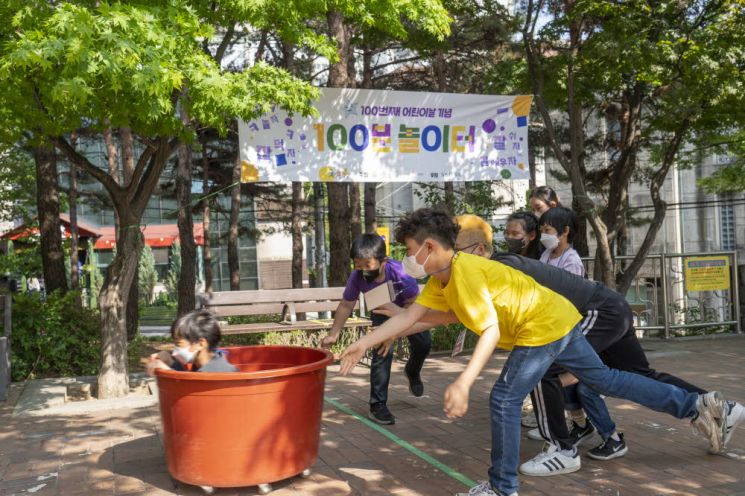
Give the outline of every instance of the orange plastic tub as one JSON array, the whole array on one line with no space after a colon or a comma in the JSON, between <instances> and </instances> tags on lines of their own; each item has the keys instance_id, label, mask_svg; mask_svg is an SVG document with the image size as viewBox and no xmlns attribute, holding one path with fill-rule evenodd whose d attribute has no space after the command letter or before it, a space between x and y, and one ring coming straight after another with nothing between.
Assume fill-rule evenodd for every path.
<instances>
[{"instance_id":1,"label":"orange plastic tub","mask_svg":"<svg viewBox=\"0 0 745 496\"><path fill-rule=\"evenodd\" d=\"M203 486L208 491L210 487L239 487L259 485L263 493L270 488L267 484L306 472L317 459L326 369L333 357L327 350L284 346L223 347L228 353L227 359L239 368L239 373L207 373L160 370L156 371L165 450L169 472L173 478L192 485Z\"/></svg>"}]
</instances>

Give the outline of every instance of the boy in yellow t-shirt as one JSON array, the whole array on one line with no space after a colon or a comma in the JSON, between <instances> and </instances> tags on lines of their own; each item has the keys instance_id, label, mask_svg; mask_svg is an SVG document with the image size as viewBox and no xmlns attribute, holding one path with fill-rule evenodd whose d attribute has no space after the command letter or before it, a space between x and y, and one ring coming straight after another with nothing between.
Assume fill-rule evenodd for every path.
<instances>
[{"instance_id":1,"label":"boy in yellow t-shirt","mask_svg":"<svg viewBox=\"0 0 745 496\"><path fill-rule=\"evenodd\" d=\"M722 437L726 428L724 403L699 401L699 395L637 375L606 368L592 349L579 328L580 314L567 299L536 283L534 279L512 268L477 256L454 252L459 225L446 212L433 209L420 209L404 216L396 228L396 240L406 245L407 255L403 261L406 273L418 279L430 274L429 281L415 303L348 347L342 354L341 374L348 374L360 360L365 350L396 336L403 335L416 323L422 321L434 323L461 322L480 337L469 363L459 377L447 387L444 397L444 411L449 418L462 417L467 411L470 388L497 346L512 350L492 390L490 399L492 446L489 480L471 489L467 496L517 496L520 429L520 410L523 399L534 387L554 361L567 369L582 381L602 393L628 399L653 409L669 413L679 418L693 417L698 429L708 435L716 431Z\"/></svg>"}]
</instances>

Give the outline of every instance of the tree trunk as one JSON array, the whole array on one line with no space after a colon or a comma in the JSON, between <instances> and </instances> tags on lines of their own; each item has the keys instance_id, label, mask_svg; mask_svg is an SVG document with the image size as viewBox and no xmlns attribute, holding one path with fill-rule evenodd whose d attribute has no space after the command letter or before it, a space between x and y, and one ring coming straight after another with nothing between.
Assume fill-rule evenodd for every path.
<instances>
[{"instance_id":1,"label":"tree trunk","mask_svg":"<svg viewBox=\"0 0 745 496\"><path fill-rule=\"evenodd\" d=\"M652 246L665 218L667 207L666 202L662 199L661 192L666 177L676 158L678 152L688 131L690 124L688 120L683 120L665 145L662 161L660 167L652 176L650 182L650 193L654 207L654 215L641 245L634 258L619 279L618 290L621 294L625 294L631 286L636 275L641 268Z\"/></svg>"},{"instance_id":2,"label":"tree trunk","mask_svg":"<svg viewBox=\"0 0 745 496\"><path fill-rule=\"evenodd\" d=\"M332 11L327 14L327 21L331 37L336 43L339 60L331 65L329 72L328 87L342 88L351 86L349 78L350 44L351 33L344 21L343 15L340 12Z\"/></svg>"},{"instance_id":3,"label":"tree trunk","mask_svg":"<svg viewBox=\"0 0 745 496\"><path fill-rule=\"evenodd\" d=\"M212 293L213 287L212 288L213 279L210 235L209 233L211 216L210 207L210 199L206 197L209 191L209 161L206 152L206 141L202 147L203 175L203 190L202 192L205 197L202 202L203 204L203 260L205 284L205 292L209 294Z\"/></svg>"},{"instance_id":4,"label":"tree trunk","mask_svg":"<svg viewBox=\"0 0 745 496\"><path fill-rule=\"evenodd\" d=\"M455 215L455 199L454 186L453 182L445 182L444 185L445 195L444 202L445 200L445 205L449 213Z\"/></svg>"},{"instance_id":5,"label":"tree trunk","mask_svg":"<svg viewBox=\"0 0 745 496\"><path fill-rule=\"evenodd\" d=\"M176 149L180 141L175 138L156 137L143 151L124 188L111 176L92 163L84 156L76 151L64 137L51 138L57 148L105 187L111 199L120 224L117 230L117 253L108 269L107 276L101 289L99 303L102 339L102 359L98 379L98 397L102 399L122 396L128 393L127 321L126 316L131 287L135 282L139 257L143 244L143 235L141 231L141 221L143 213L168 159Z\"/></svg>"},{"instance_id":6,"label":"tree trunk","mask_svg":"<svg viewBox=\"0 0 745 496\"><path fill-rule=\"evenodd\" d=\"M348 184L331 182L327 184L328 196L328 206L330 245L329 284L333 286L344 286L349 273L350 228L349 195ZM330 65L328 86L342 88L353 86L353 81L349 76L350 50L350 30L345 24L343 16L340 12L332 11L327 14L327 21L331 37L336 43L339 61Z\"/></svg>"},{"instance_id":7,"label":"tree trunk","mask_svg":"<svg viewBox=\"0 0 745 496\"><path fill-rule=\"evenodd\" d=\"M178 299L177 316L179 317L193 310L196 305L195 297L196 277L196 244L194 238L193 220L191 208L192 162L192 155L190 146L185 143L179 147L176 174L176 195L179 209L177 219L181 249L181 259L180 274L178 284Z\"/></svg>"},{"instance_id":8,"label":"tree trunk","mask_svg":"<svg viewBox=\"0 0 745 496\"><path fill-rule=\"evenodd\" d=\"M573 241L573 247L581 257L588 257L589 255L588 237L587 228L587 219L583 212L581 203L573 195L572 204L572 210L577 214L577 229Z\"/></svg>"},{"instance_id":9,"label":"tree trunk","mask_svg":"<svg viewBox=\"0 0 745 496\"><path fill-rule=\"evenodd\" d=\"M359 183L350 183L349 186L350 220L351 232L351 239L353 240L362 234L361 207L360 188Z\"/></svg>"},{"instance_id":10,"label":"tree trunk","mask_svg":"<svg viewBox=\"0 0 745 496\"><path fill-rule=\"evenodd\" d=\"M230 287L231 291L235 291L240 290L239 240L239 223L241 203L241 193L240 174L241 168L239 158L236 158L233 171L233 179L234 185L231 191L231 205L229 221L228 246L228 261L230 276Z\"/></svg>"},{"instance_id":11,"label":"tree trunk","mask_svg":"<svg viewBox=\"0 0 745 496\"><path fill-rule=\"evenodd\" d=\"M344 286L350 273L349 255L351 243L350 234L350 224L351 220L349 204L348 183L328 183L328 190L330 250L329 285L334 286Z\"/></svg>"},{"instance_id":12,"label":"tree trunk","mask_svg":"<svg viewBox=\"0 0 745 496\"><path fill-rule=\"evenodd\" d=\"M326 257L325 236L325 232L324 199L324 184L319 182L313 182L314 206L315 242L315 266L316 272L315 279L316 287L327 287Z\"/></svg>"},{"instance_id":13,"label":"tree trunk","mask_svg":"<svg viewBox=\"0 0 745 496\"><path fill-rule=\"evenodd\" d=\"M303 182L292 182L292 218L291 222L292 244L292 288L303 288L303 243L302 218L304 210L303 197Z\"/></svg>"},{"instance_id":14,"label":"tree trunk","mask_svg":"<svg viewBox=\"0 0 745 496\"><path fill-rule=\"evenodd\" d=\"M133 340L137 335L139 328L139 261L142 251L142 245L137 254L137 258L138 262L135 269L134 282L131 286L126 312L127 330L127 336L129 341ZM119 129L119 133L121 144L121 154L123 174L123 184L129 187L133 177L135 168L134 161L134 141L130 128L124 127Z\"/></svg>"},{"instance_id":15,"label":"tree trunk","mask_svg":"<svg viewBox=\"0 0 745 496\"><path fill-rule=\"evenodd\" d=\"M117 243L117 253L109 267L99 298L102 329L102 360L98 380L98 399L126 396L129 391L127 353L127 321L126 314L131 286L135 283L134 278L139 260L138 255L143 245L143 236L140 230L128 228L139 223L139 219L132 217L124 217L122 224L126 227L120 230Z\"/></svg>"},{"instance_id":16,"label":"tree trunk","mask_svg":"<svg viewBox=\"0 0 745 496\"><path fill-rule=\"evenodd\" d=\"M570 141L570 168L565 172L569 174L572 186L573 198L576 198L578 211L590 213L588 220L591 224L596 235L596 245L594 278L602 282L612 289L615 289L615 282L614 265L607 234L607 227L595 210L594 205L588 196L584 182L583 166L584 152L584 126L581 104L577 98L576 77L574 67L570 65L567 80Z\"/></svg>"},{"instance_id":17,"label":"tree trunk","mask_svg":"<svg viewBox=\"0 0 745 496\"><path fill-rule=\"evenodd\" d=\"M79 290L79 257L78 248L79 244L78 233L77 208L77 167L75 163L71 163L69 173L69 192L68 197L69 207L70 229L70 285L72 290Z\"/></svg>"},{"instance_id":18,"label":"tree trunk","mask_svg":"<svg viewBox=\"0 0 745 496\"><path fill-rule=\"evenodd\" d=\"M376 195L377 183L365 183L364 196L364 206L365 228L365 233L375 233L377 228L376 213Z\"/></svg>"},{"instance_id":19,"label":"tree trunk","mask_svg":"<svg viewBox=\"0 0 745 496\"><path fill-rule=\"evenodd\" d=\"M522 30L523 43L536 106L542 118L549 145L555 157L570 178L574 198L578 203L580 212L584 212L594 232L597 244L595 270L594 278L615 289L615 282L613 261L607 237L607 228L597 213L594 203L587 193L583 171L584 147L584 133L581 102L577 98L576 75L574 66L569 63L566 78L566 89L568 102L567 109L569 118L570 158L566 156L556 132L550 113L543 96L545 69L539 59L542 48L535 46L534 32L540 12L529 4ZM582 40L581 33L581 20L572 19L569 26L568 57L576 58Z\"/></svg>"},{"instance_id":20,"label":"tree trunk","mask_svg":"<svg viewBox=\"0 0 745 496\"><path fill-rule=\"evenodd\" d=\"M39 146L32 149L36 170L36 179L37 211L41 241L41 255L44 281L46 293L50 293L56 290L67 291L67 285L64 255L61 236L60 209L58 190L58 182L55 149L45 146Z\"/></svg>"}]
</instances>

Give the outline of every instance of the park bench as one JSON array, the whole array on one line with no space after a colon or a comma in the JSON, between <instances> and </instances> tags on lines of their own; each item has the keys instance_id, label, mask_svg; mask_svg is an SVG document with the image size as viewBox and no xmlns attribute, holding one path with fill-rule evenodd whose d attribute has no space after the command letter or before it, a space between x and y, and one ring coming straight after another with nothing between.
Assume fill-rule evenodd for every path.
<instances>
[{"instance_id":1,"label":"park bench","mask_svg":"<svg viewBox=\"0 0 745 496\"><path fill-rule=\"evenodd\" d=\"M216 292L200 295L201 306L210 310L221 320L228 317L271 315L276 315L278 319L268 322L226 324L221 327L223 335L246 334L298 330L313 331L331 329L334 319L313 318L319 313L335 311L342 299L344 287L332 287L330 288L314 288L267 290L251 290ZM368 318L352 316L344 327L361 330L369 328L372 324ZM354 309L364 311L364 298L361 294ZM310 314L312 318L306 318Z\"/></svg>"},{"instance_id":2,"label":"park bench","mask_svg":"<svg viewBox=\"0 0 745 496\"><path fill-rule=\"evenodd\" d=\"M10 294L4 294L0 293L0 321L2 324L2 331L0 331L0 401L5 401L7 398L8 391L11 380L10 355L11 321L11 306L12 298Z\"/></svg>"}]
</instances>

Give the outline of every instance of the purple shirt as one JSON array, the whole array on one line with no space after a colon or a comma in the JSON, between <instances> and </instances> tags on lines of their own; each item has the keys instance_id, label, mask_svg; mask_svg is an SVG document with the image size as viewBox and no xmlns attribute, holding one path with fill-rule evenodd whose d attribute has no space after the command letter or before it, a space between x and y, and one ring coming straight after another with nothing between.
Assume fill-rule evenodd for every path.
<instances>
[{"instance_id":1,"label":"purple shirt","mask_svg":"<svg viewBox=\"0 0 745 496\"><path fill-rule=\"evenodd\" d=\"M394 290L396 295L394 301L397 305L402 306L410 300L418 295L419 291L417 281L405 273L401 262L393 259L387 258L384 268L385 278L383 282L368 282L363 279L362 272L358 270L354 270L348 279L343 295L343 299L347 301L356 301L359 297L360 292L364 293L379 286L385 282L392 281Z\"/></svg>"},{"instance_id":2,"label":"purple shirt","mask_svg":"<svg viewBox=\"0 0 745 496\"><path fill-rule=\"evenodd\" d=\"M583 263L577 251L570 247L560 256L552 260L550 256L553 251L546 250L541 254L540 261L565 270L581 277L586 277L586 272Z\"/></svg>"}]
</instances>

